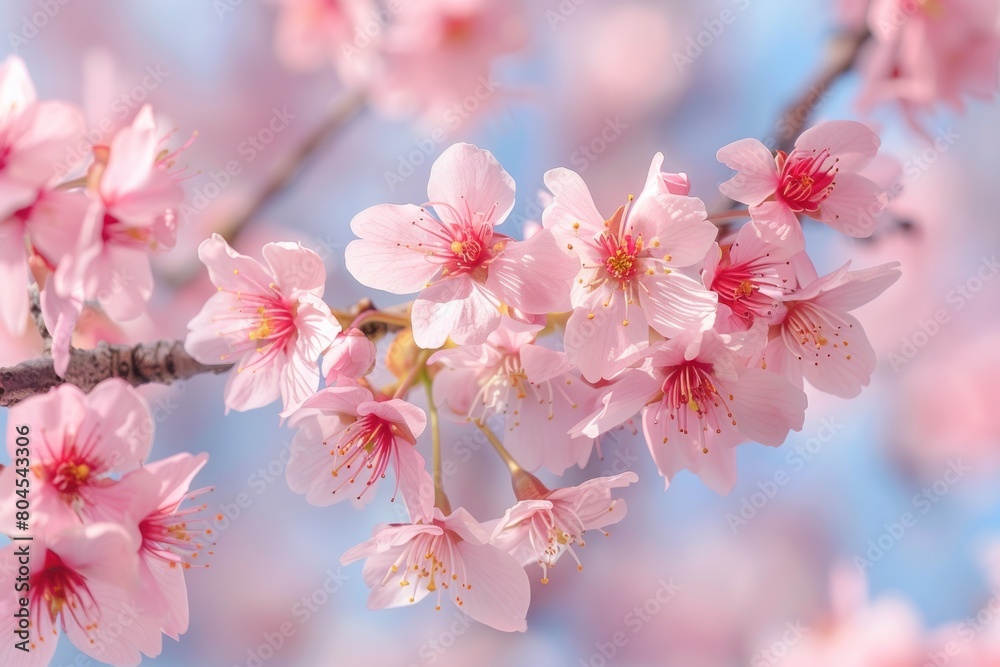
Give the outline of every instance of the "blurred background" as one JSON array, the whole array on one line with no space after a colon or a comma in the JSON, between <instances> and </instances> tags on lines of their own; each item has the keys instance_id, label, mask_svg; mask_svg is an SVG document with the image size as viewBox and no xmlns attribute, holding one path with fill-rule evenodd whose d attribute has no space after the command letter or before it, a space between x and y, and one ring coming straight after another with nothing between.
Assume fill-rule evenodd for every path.
<instances>
[{"instance_id":1,"label":"blurred background","mask_svg":"<svg viewBox=\"0 0 1000 667\"><path fill-rule=\"evenodd\" d=\"M623 491L630 512L606 537L593 535L581 555L585 570L558 567L544 587L535 567L528 633L508 635L472 623L451 606L368 612L360 565L340 567L340 554L368 537L375 522L402 519L385 495L366 509L312 507L288 489L283 472L292 432L279 426L279 406L223 416L223 377L199 377L175 387L144 387L158 421L153 457L206 450L212 457L195 484L216 487L207 498L218 536L212 567L188 572L192 626L179 644L169 640L151 665L267 666L559 665L563 666L1000 665L1000 515L1000 277L995 155L1000 144L1000 105L982 102L922 116L923 135L892 105L858 112L859 76L850 72L819 97L812 119L863 119L881 134L886 156L872 171L897 195L873 239L853 240L807 224L807 245L822 274L851 258L857 268L899 260L904 278L858 314L880 356L880 368L859 400L846 401L810 391L806 426L779 448L741 447L737 489L722 498L685 473L666 492L640 436L612 432L586 469L570 471L563 482L635 469L641 482ZM517 182L518 200L504 232L515 237L541 214L538 193L545 170L564 165L582 173L604 212L641 188L651 156L662 150L665 170L686 172L711 211L723 204L717 186L732 174L714 159L717 148L742 137L776 138L783 108L807 92L839 31L859 29L851 2L759 0L536 0L516 5L514 45L454 106L409 110L389 99L363 109L311 155L290 185L264 205L234 241L237 250L255 256L268 241L298 240L320 253L328 267L327 302L344 309L366 295L386 307L403 298L362 289L342 266L352 216L373 204L424 202L430 163L450 143L467 140L493 152ZM8 0L0 5L4 49L24 57L41 97L81 103L93 127L119 128L148 101L179 143L197 130L197 140L180 158L190 168L178 248L157 259L158 287L148 316L119 328L96 318L78 340L184 338L187 323L213 289L195 260L197 243L234 220L351 91L335 66L303 72L287 53L297 39L278 32L283 6L246 0L46 0ZM446 432L444 454L453 464L448 495L483 519L499 516L513 501L502 465L483 443L458 428ZM0 365L28 357L32 341L4 344ZM53 665L92 664L64 640Z\"/></svg>"}]
</instances>

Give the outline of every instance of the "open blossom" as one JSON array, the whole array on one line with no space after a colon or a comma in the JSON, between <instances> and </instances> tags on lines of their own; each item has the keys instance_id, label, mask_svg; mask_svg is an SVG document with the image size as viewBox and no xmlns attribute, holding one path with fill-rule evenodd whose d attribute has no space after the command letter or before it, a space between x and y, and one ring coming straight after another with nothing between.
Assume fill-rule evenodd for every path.
<instances>
[{"instance_id":1,"label":"open blossom","mask_svg":"<svg viewBox=\"0 0 1000 667\"><path fill-rule=\"evenodd\" d=\"M451 598L455 605L475 620L498 630L509 632L526 630L526 616L530 601L530 585L523 567L507 552L489 544L490 536L479 522L462 507L446 515L435 506L432 513L414 516L414 522L405 524L384 524L376 528L371 539L347 551L340 560L345 565L366 557L363 575L365 582L371 589L367 604L370 609L394 608L419 602L430 594L436 594L436 608L440 610L442 596Z\"/></svg>"},{"instance_id":2,"label":"open blossom","mask_svg":"<svg viewBox=\"0 0 1000 667\"><path fill-rule=\"evenodd\" d=\"M462 121L497 92L491 74L494 61L501 56L520 50L526 42L527 26L520 3L491 0L424 0L420 2L403 2L395 9L392 21L386 28L379 50L380 69L374 79L371 94L377 107L391 114L418 112L425 118L440 122L441 117ZM475 100L474 108L467 100Z\"/></svg>"},{"instance_id":3,"label":"open blossom","mask_svg":"<svg viewBox=\"0 0 1000 667\"><path fill-rule=\"evenodd\" d=\"M777 332L771 335L764 356L767 368L783 375L801 388L804 379L821 391L845 398L856 397L869 382L876 365L876 355L860 323L849 313L880 295L901 276L897 262L859 271L848 272L849 262L838 270L809 282L785 298L786 314L776 325Z\"/></svg>"},{"instance_id":4,"label":"open blossom","mask_svg":"<svg viewBox=\"0 0 1000 667\"><path fill-rule=\"evenodd\" d=\"M646 187L638 198L619 208L609 220L599 213L584 181L577 173L561 167L545 173L545 183L554 195L554 202L544 211L543 224L555 234L559 243L578 258L579 273L573 284L572 303L574 310L566 326L565 350L589 382L611 377L623 368L622 359L647 347L650 327L665 337L709 328L714 321L717 302L715 294L706 289L701 282L676 270L701 264L717 234L717 228L709 222L702 200L673 192L686 192L686 178L669 186L659 168L663 155L654 157Z\"/></svg>"},{"instance_id":5,"label":"open blossom","mask_svg":"<svg viewBox=\"0 0 1000 667\"><path fill-rule=\"evenodd\" d=\"M44 247L53 261L67 251L65 240L77 236L82 216L40 216L39 199L44 198L48 207L66 200L66 196L50 193L50 187L57 176L55 166L68 148L76 143L85 131L82 112L68 104L56 101L39 102L23 61L18 56L8 56L0 66L0 166L0 278L7 291L0 303L0 314L7 329L18 335L24 331L27 321L28 255L24 241L26 233L32 247Z\"/></svg>"},{"instance_id":6,"label":"open blossom","mask_svg":"<svg viewBox=\"0 0 1000 667\"><path fill-rule=\"evenodd\" d=\"M878 136L865 125L851 121L831 121L818 124L800 135L790 153L778 151L775 157L762 142L751 138L739 140L720 149L717 154L718 160L740 173L720 186L722 194L748 205L753 222L762 238L769 242L782 245L791 253L804 249L804 238L797 214L802 213L852 237L869 237L874 230L878 215L888 203L887 195L879 186L859 173L876 155L880 142Z\"/></svg>"},{"instance_id":7,"label":"open blossom","mask_svg":"<svg viewBox=\"0 0 1000 667\"><path fill-rule=\"evenodd\" d=\"M623 423L641 410L645 439L660 472L669 482L678 471L687 469L697 474L711 489L727 494L736 483L735 445L750 439L771 446L781 446L790 430L802 430L807 399L803 391L778 374L755 367L752 362L759 356L759 331L728 335L710 330L696 337L676 338L650 347L648 367L626 371L612 385L602 400L603 408L577 428L585 434L595 436Z\"/></svg>"},{"instance_id":8,"label":"open blossom","mask_svg":"<svg viewBox=\"0 0 1000 667\"><path fill-rule=\"evenodd\" d=\"M446 405L455 416L484 423L497 415L504 420L503 439L507 448L522 467L531 471L544 467L559 475L572 465L585 466L593 446L593 438L567 436L569 429L579 421L589 408L593 391L571 372L571 366L565 354L535 344L535 337L543 326L522 324L506 317L483 345L470 345L438 351L428 361L444 365L434 377L434 401L440 405Z\"/></svg>"},{"instance_id":9,"label":"open blossom","mask_svg":"<svg viewBox=\"0 0 1000 667\"><path fill-rule=\"evenodd\" d=\"M190 322L185 348L198 361L205 364L236 363L225 390L225 403L228 409L241 411L262 407L281 397L286 415L317 390L320 378L319 359L340 331L340 326L322 299L325 286L325 268L317 253L296 243L269 243L261 250L267 266L233 250L220 235L214 234L199 246L199 256L218 292L210 297L198 315Z\"/></svg>"},{"instance_id":10,"label":"open blossom","mask_svg":"<svg viewBox=\"0 0 1000 667\"><path fill-rule=\"evenodd\" d=\"M325 388L306 400L292 418L292 425L298 429L292 445L292 458L286 469L286 478L292 490L305 495L308 502L318 506L326 506L348 498L359 502L383 478L391 466L396 473L396 487L411 512L430 511L429 505L418 508L414 504L423 502L426 497L420 494L433 485L424 467L424 460L415 447L417 439L426 427L426 417L422 410L400 399L377 402L369 389L353 384Z\"/></svg>"},{"instance_id":11,"label":"open blossom","mask_svg":"<svg viewBox=\"0 0 1000 667\"><path fill-rule=\"evenodd\" d=\"M554 567L561 556L568 552L582 571L582 565L572 545L585 546L583 535L586 530L599 530L623 520L627 509L624 499L612 499L612 489L624 487L639 480L635 473L627 472L614 476L591 479L577 486L549 490L538 484L540 493L524 495L519 493L519 502L507 511L497 524L490 539L492 544L510 553L523 565L537 563L542 569L542 583L548 583L548 570Z\"/></svg>"},{"instance_id":12,"label":"open blossom","mask_svg":"<svg viewBox=\"0 0 1000 667\"><path fill-rule=\"evenodd\" d=\"M980 99L991 99L997 94L1000 77L1000 5L992 0L873 0L867 18L875 44L862 63L863 89L860 102L864 108L879 102L899 102L910 116L915 110L929 110L941 102L960 110L964 108L964 95Z\"/></svg>"},{"instance_id":13,"label":"open blossom","mask_svg":"<svg viewBox=\"0 0 1000 667\"><path fill-rule=\"evenodd\" d=\"M52 524L74 524L93 519L97 510L113 492L113 477L140 466L151 449L154 422L147 403L137 391L122 379L112 378L102 382L88 394L71 384L60 385L46 393L31 397L13 406L8 423L7 448L12 461L16 461L17 438L16 425L31 425L33 443L30 472L33 511L43 512ZM0 489L10 489L10 497L0 498L0 516L11 518L5 525L12 525L15 509L15 466L9 466L0 473Z\"/></svg>"},{"instance_id":14,"label":"open blossom","mask_svg":"<svg viewBox=\"0 0 1000 667\"><path fill-rule=\"evenodd\" d=\"M60 630L83 653L100 662L122 667L133 667L141 663L142 653L152 657L159 653L159 641L148 633L142 618L145 611L138 607L134 598L138 582L137 538L135 528L112 523L101 522L88 525L71 526L51 533L36 534L30 545L28 603L30 622L26 637L16 635L17 625L18 595L6 594L0 597L0 627L6 639L0 646L0 663L12 667L37 667L49 664L56 650ZM6 580L12 581L18 570L17 548L23 543L12 543L0 551L0 565ZM28 652L15 648L15 643L26 639Z\"/></svg>"},{"instance_id":15,"label":"open blossom","mask_svg":"<svg viewBox=\"0 0 1000 667\"><path fill-rule=\"evenodd\" d=\"M704 283L718 295L719 304L715 327L721 334L749 330L758 320L770 324L781 318L784 312L782 298L795 287L795 277L790 255L782 246L768 243L759 237L751 223L741 226L733 243L722 246L715 245L706 260L704 271Z\"/></svg>"},{"instance_id":16,"label":"open blossom","mask_svg":"<svg viewBox=\"0 0 1000 667\"><path fill-rule=\"evenodd\" d=\"M372 44L376 38L371 35L372 25L382 28L381 17L376 14L374 3L370 0L273 0L280 10L275 36L275 49L278 57L287 67L305 71L318 69L325 66L334 65L345 80L352 82L365 74L375 51Z\"/></svg>"},{"instance_id":17,"label":"open blossom","mask_svg":"<svg viewBox=\"0 0 1000 667\"><path fill-rule=\"evenodd\" d=\"M568 310L569 281L576 270L573 261L558 248L550 232L542 231L525 241L515 241L493 229L505 220L514 203L515 183L490 152L460 142L446 149L433 165L428 186L429 204L441 220L433 218L426 208L412 205L378 205L361 212L351 221L351 229L360 237L346 247L346 264L353 276L366 286L398 294L419 293L412 306L411 316L414 341L421 347L430 349L442 346L449 337L458 344L481 344L499 325L503 307L527 315Z\"/></svg>"}]
</instances>

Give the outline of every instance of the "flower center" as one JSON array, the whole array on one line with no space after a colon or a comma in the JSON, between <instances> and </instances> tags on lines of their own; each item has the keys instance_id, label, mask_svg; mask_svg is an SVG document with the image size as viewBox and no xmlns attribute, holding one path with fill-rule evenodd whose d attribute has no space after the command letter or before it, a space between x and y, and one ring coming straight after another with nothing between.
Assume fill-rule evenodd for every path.
<instances>
[{"instance_id":1,"label":"flower center","mask_svg":"<svg viewBox=\"0 0 1000 667\"><path fill-rule=\"evenodd\" d=\"M641 234L634 239L628 233L621 240L606 231L601 238L601 243L606 253L604 265L608 273L623 284L635 278L639 271L638 256L643 247Z\"/></svg>"},{"instance_id":2,"label":"flower center","mask_svg":"<svg viewBox=\"0 0 1000 667\"><path fill-rule=\"evenodd\" d=\"M678 432L684 435L690 435L692 427L702 442L703 451L707 453L703 436L711 430L718 434L722 433L723 427L735 426L736 422L725 398L720 392L713 377L713 365L704 362L692 361L675 367L669 371L662 384L663 397L659 406L656 417L657 422L663 418L662 412L666 410L669 420L675 421ZM732 400L734 396L728 394L728 400Z\"/></svg>"},{"instance_id":3,"label":"flower center","mask_svg":"<svg viewBox=\"0 0 1000 667\"><path fill-rule=\"evenodd\" d=\"M47 549L43 569L31 578L30 585L37 607L44 606L52 624L67 606L70 614L76 619L76 614L84 611L84 595L94 601L87 587L85 578L67 566L56 553ZM37 605L40 600L44 605Z\"/></svg>"},{"instance_id":4,"label":"flower center","mask_svg":"<svg viewBox=\"0 0 1000 667\"><path fill-rule=\"evenodd\" d=\"M395 425L371 414L362 417L345 429L331 454L338 458L331 470L332 477L339 477L346 471L346 478L332 493L338 492L345 484L354 484L359 476L365 469L371 472L357 496L359 500L369 488L384 477L397 446L406 446L405 442L397 444L397 436L401 435Z\"/></svg>"},{"instance_id":5,"label":"flower center","mask_svg":"<svg viewBox=\"0 0 1000 667\"><path fill-rule=\"evenodd\" d=\"M793 151L789 156L779 152L778 159L781 170L781 184L778 191L781 199L795 211L816 211L822 202L828 198L834 189L836 176L839 170L837 166L838 159L832 159L829 150L808 152Z\"/></svg>"}]
</instances>

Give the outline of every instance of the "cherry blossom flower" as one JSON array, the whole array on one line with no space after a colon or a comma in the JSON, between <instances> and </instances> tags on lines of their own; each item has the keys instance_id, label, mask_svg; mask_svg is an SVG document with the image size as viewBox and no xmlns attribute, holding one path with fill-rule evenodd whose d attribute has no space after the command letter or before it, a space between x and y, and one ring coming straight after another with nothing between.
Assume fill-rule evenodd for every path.
<instances>
[{"instance_id":1,"label":"cherry blossom flower","mask_svg":"<svg viewBox=\"0 0 1000 667\"><path fill-rule=\"evenodd\" d=\"M306 400L292 418L291 425L299 429L292 443L292 457L285 471L291 490L304 495L310 504L321 506L331 505L347 498L360 502L365 499L365 494L383 478L390 466L395 469L396 486L411 512L430 511L430 507L414 507L425 499L420 493L432 485L422 457L416 450L416 440L426 427L426 417L422 410L400 399L377 402L371 391L361 386L346 385L325 388Z\"/></svg>"},{"instance_id":2,"label":"cherry blossom flower","mask_svg":"<svg viewBox=\"0 0 1000 667\"><path fill-rule=\"evenodd\" d=\"M734 241L723 246L715 245L706 260L704 272L705 285L718 294L719 305L715 327L721 334L748 330L759 320L768 324L779 320L784 314L783 297L795 287L795 277L789 254L782 246L768 243L758 236L753 224L745 224L740 228Z\"/></svg>"},{"instance_id":3,"label":"cherry blossom flower","mask_svg":"<svg viewBox=\"0 0 1000 667\"><path fill-rule=\"evenodd\" d=\"M4 155L0 163L0 279L9 293L0 302L0 316L9 331L17 335L24 331L28 317L28 302L26 296L28 285L28 257L23 240L27 232L31 246L45 246L52 250L51 260L58 258L57 251L66 251L59 241L76 236L77 230L71 225L80 223L79 217L69 216L60 228L38 223L39 200L45 198L45 207L64 201L67 197L48 192L57 174L54 166L68 148L76 143L85 131L82 112L68 104L57 101L39 102L32 82L23 61L18 56L8 56L0 66L0 154ZM54 219L45 215L47 223Z\"/></svg>"},{"instance_id":4,"label":"cherry blossom flower","mask_svg":"<svg viewBox=\"0 0 1000 667\"><path fill-rule=\"evenodd\" d=\"M218 292L210 297L198 315L190 323L185 349L200 362L206 364L237 363L224 391L227 410L244 411L264 406L281 397L286 415L317 390L320 378L319 357L331 345L341 328L322 299L325 282L325 267L316 252L294 243L271 243L264 246L262 253L267 265L234 251L221 236L215 234L200 245L199 256Z\"/></svg>"},{"instance_id":5,"label":"cherry blossom flower","mask_svg":"<svg viewBox=\"0 0 1000 667\"><path fill-rule=\"evenodd\" d=\"M400 3L385 31L379 51L381 68L374 77L371 93L375 105L386 113L397 115L415 112L439 122L442 117L468 118L471 111L462 105L469 96L475 99L477 107L496 93L497 84L491 78L492 63L499 57L520 50L526 43L527 31L526 22L518 3L489 0L426 0L418 3Z\"/></svg>"},{"instance_id":6,"label":"cherry blossom flower","mask_svg":"<svg viewBox=\"0 0 1000 667\"><path fill-rule=\"evenodd\" d=\"M146 465L128 473L114 487L100 509L102 519L137 523L138 529L139 585L135 599L146 612L137 621L146 625L148 634L156 637L157 646L161 644L160 632L176 640L187 631L189 620L188 598L184 572L198 563L199 556L210 542L214 532L206 519L198 515L207 508L204 504L181 508L184 500L192 500L211 489L204 488L189 492L194 476L207 464L208 456L182 453Z\"/></svg>"},{"instance_id":7,"label":"cherry blossom flower","mask_svg":"<svg viewBox=\"0 0 1000 667\"><path fill-rule=\"evenodd\" d=\"M383 27L371 0L273 0L281 8L275 35L275 50L280 60L288 67L296 70L307 71L334 64L342 78L349 82L358 81L368 72L374 52L373 43L377 39L370 34L371 26Z\"/></svg>"},{"instance_id":8,"label":"cherry blossom flower","mask_svg":"<svg viewBox=\"0 0 1000 667\"><path fill-rule=\"evenodd\" d=\"M544 467L559 475L572 465L584 466L589 458L593 444L593 438L567 436L569 429L579 421L589 408L593 392L573 373L565 354L535 344L535 337L543 326L524 324L504 317L499 328L488 336L486 343L438 351L429 359L429 363L441 363L444 367L434 377L434 399L436 404L447 406L451 413L465 419L484 423L497 415L504 419L504 443L521 466L532 471Z\"/></svg>"},{"instance_id":9,"label":"cherry blossom flower","mask_svg":"<svg viewBox=\"0 0 1000 667\"><path fill-rule=\"evenodd\" d=\"M723 194L749 206L750 215L761 237L768 242L783 245L791 254L804 249L804 239L797 214L803 213L851 237L868 237L874 230L878 215L888 203L887 195L879 186L859 173L876 155L880 142L878 136L865 125L851 121L831 121L819 124L800 134L791 153L777 152L776 156L760 141L748 138L734 142L720 149L717 154L718 160L740 173L719 187Z\"/></svg>"},{"instance_id":10,"label":"cherry blossom flower","mask_svg":"<svg viewBox=\"0 0 1000 667\"><path fill-rule=\"evenodd\" d=\"M367 604L370 609L394 608L417 602L436 592L436 608L440 610L442 596L450 597L455 605L476 621L502 631L525 631L527 627L525 618L530 601L530 585L523 567L508 553L489 544L490 536L478 521L462 507L446 515L435 506L432 514L416 515L414 523L377 525L371 539L347 551L340 560L345 565L366 557L363 578L371 589Z\"/></svg>"},{"instance_id":11,"label":"cherry blossom flower","mask_svg":"<svg viewBox=\"0 0 1000 667\"><path fill-rule=\"evenodd\" d=\"M322 371L328 385L335 385L338 379L342 377L356 380L366 375L373 369L376 359L376 346L360 329L352 328L338 334L328 351L323 356Z\"/></svg>"},{"instance_id":12,"label":"cherry blossom flower","mask_svg":"<svg viewBox=\"0 0 1000 667\"><path fill-rule=\"evenodd\" d=\"M864 84L860 98L862 107L867 109L879 102L899 102L912 123L915 111L932 109L937 103L945 103L961 111L964 107L964 95L987 100L996 96L1000 74L1000 6L991 0L873 0L868 15L868 23L876 43L864 60L861 67Z\"/></svg>"},{"instance_id":13,"label":"cherry blossom flower","mask_svg":"<svg viewBox=\"0 0 1000 667\"><path fill-rule=\"evenodd\" d=\"M73 524L94 518L96 509L106 502L113 487L113 477L141 465L151 449L154 424L148 405L139 392L118 377L102 381L88 395L72 384L62 384L46 393L31 397L13 407L8 422L7 449L13 460L17 460L15 424L32 424L34 433L30 472L33 511L44 514L53 525ZM0 474L0 489L9 489L10 496L0 498L0 515L11 520L3 525L12 525L15 511L15 467L7 467Z\"/></svg>"},{"instance_id":14,"label":"cherry blossom flower","mask_svg":"<svg viewBox=\"0 0 1000 667\"><path fill-rule=\"evenodd\" d=\"M807 399L802 390L777 374L754 366L762 342L758 330L742 334L719 334L712 329L695 337L677 338L650 346L649 367L626 371L615 381L602 399L603 408L576 428L585 435L595 436L623 423L641 410L645 439L658 469L668 483L680 469L688 469L698 475L707 486L720 493L728 493L736 483L736 467L734 446L749 439L771 446L781 446L790 430L802 430Z\"/></svg>"},{"instance_id":15,"label":"cherry blossom flower","mask_svg":"<svg viewBox=\"0 0 1000 667\"><path fill-rule=\"evenodd\" d=\"M859 271L848 272L849 262L838 270L810 282L785 298L786 313L767 343L764 359L768 369L783 375L801 388L804 379L821 391L845 398L856 397L869 382L876 365L876 355L860 323L849 312L874 299L894 283L901 275L895 262Z\"/></svg>"},{"instance_id":16,"label":"cherry blossom flower","mask_svg":"<svg viewBox=\"0 0 1000 667\"><path fill-rule=\"evenodd\" d=\"M5 594L0 600L1 628L8 639L0 645L0 662L11 667L47 665L53 658L61 630L81 652L100 662L123 667L139 665L142 654L155 657L159 652L159 633L150 634L134 595L138 583L137 568L137 535L134 527L104 522L81 526L72 526L49 534L35 535L30 547L28 602L30 621L28 643L29 653L15 649L17 596ZM0 563L8 579L12 578L18 567L16 554L19 543L11 543L0 552Z\"/></svg>"},{"instance_id":17,"label":"cherry blossom flower","mask_svg":"<svg viewBox=\"0 0 1000 667\"><path fill-rule=\"evenodd\" d=\"M548 583L548 569L554 567L561 556L568 552L576 562L579 570L583 567L572 545L584 547L583 533L588 530L599 530L623 520L627 509L624 499L612 499L612 489L624 487L639 480L634 472L626 472L615 476L592 479L576 486L549 490L539 483L536 493L518 493L519 502L507 511L493 530L491 544L511 553L522 565L537 563L543 570L542 583Z\"/></svg>"},{"instance_id":18,"label":"cherry blossom flower","mask_svg":"<svg viewBox=\"0 0 1000 667\"><path fill-rule=\"evenodd\" d=\"M545 182L556 198L543 215L543 224L554 233L560 244L579 258L579 272L573 284L572 303L574 310L566 326L565 350L589 382L611 377L624 367L620 360L648 345L649 327L666 337L710 327L714 321L717 299L701 282L676 270L702 263L717 234L717 228L709 221L702 201L696 198L672 193L659 169L663 155L655 155L644 192L606 220L598 211L581 176L563 167L546 172ZM686 178L671 185L678 193L686 191Z\"/></svg>"},{"instance_id":19,"label":"cherry blossom flower","mask_svg":"<svg viewBox=\"0 0 1000 667\"><path fill-rule=\"evenodd\" d=\"M520 243L493 231L509 214L514 202L514 182L491 153L468 144L456 144L446 149L433 165L428 186L429 202L441 220L433 218L426 208L412 205L377 205L358 214L351 222L352 231L360 237L346 247L346 264L353 276L366 286L399 294L420 292L412 306L411 315L415 344L426 349L441 347L449 337L457 344L481 344L499 325L503 307L529 315L568 310L569 281L576 270L573 261L558 248L550 232L543 231Z\"/></svg>"}]
</instances>

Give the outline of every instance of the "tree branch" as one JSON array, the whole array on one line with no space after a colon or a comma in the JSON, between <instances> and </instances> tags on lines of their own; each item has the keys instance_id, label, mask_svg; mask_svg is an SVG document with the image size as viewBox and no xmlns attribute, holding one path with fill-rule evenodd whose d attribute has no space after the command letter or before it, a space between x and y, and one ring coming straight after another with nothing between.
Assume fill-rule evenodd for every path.
<instances>
[{"instance_id":1,"label":"tree branch","mask_svg":"<svg viewBox=\"0 0 1000 667\"><path fill-rule=\"evenodd\" d=\"M231 369L232 365L210 366L199 363L185 351L183 341L162 340L157 342L134 345L112 345L102 342L92 350L73 350L65 378L60 378L56 375L51 357L45 356L23 362L14 367L0 368L0 406L8 407L33 395L44 393L63 383L71 383L88 392L101 381L113 377L120 377L135 386L151 383L169 384L203 373L222 373Z\"/></svg>"}]
</instances>

